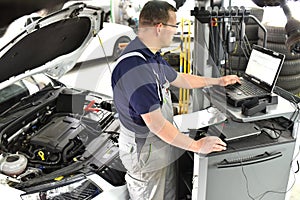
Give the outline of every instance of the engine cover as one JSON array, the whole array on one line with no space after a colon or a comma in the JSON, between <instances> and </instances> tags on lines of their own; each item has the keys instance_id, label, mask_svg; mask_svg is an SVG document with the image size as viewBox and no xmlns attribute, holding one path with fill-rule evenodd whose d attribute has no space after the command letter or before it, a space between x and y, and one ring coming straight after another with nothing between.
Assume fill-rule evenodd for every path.
<instances>
[{"instance_id":1,"label":"engine cover","mask_svg":"<svg viewBox=\"0 0 300 200\"><path fill-rule=\"evenodd\" d=\"M61 152L64 148L69 142L71 140L75 138L84 128L80 123L78 119L66 116L62 116L64 117L59 117L55 118L38 132L36 135L31 138L31 144L45 147L47 151L54 152Z\"/></svg>"}]
</instances>

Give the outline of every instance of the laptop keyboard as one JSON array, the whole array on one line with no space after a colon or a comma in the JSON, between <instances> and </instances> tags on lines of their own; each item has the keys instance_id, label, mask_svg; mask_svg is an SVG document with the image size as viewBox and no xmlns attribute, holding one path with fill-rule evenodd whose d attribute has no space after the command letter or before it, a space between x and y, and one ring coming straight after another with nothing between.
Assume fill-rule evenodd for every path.
<instances>
[{"instance_id":1,"label":"laptop keyboard","mask_svg":"<svg viewBox=\"0 0 300 200\"><path fill-rule=\"evenodd\" d=\"M246 81L242 79L241 80L241 84L237 84L231 85L234 88L241 90L244 94L249 95L262 95L267 93L266 91L258 87L252 83L248 81ZM229 87L230 90L230 85Z\"/></svg>"}]
</instances>

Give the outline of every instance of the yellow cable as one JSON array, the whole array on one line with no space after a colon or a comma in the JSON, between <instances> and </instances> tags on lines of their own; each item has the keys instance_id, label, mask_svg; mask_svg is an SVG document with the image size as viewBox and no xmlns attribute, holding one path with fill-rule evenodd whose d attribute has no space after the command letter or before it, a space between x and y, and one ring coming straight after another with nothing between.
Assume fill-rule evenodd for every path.
<instances>
[{"instance_id":1,"label":"yellow cable","mask_svg":"<svg viewBox=\"0 0 300 200\"><path fill-rule=\"evenodd\" d=\"M190 20L186 20L188 23L188 33L186 37L185 35L185 41L186 45L185 43L186 55L186 61L187 67L186 65L186 70L185 70L187 74L190 74L191 70L191 51L190 44L191 46L191 41L190 32L191 34L190 28L191 24ZM188 113L189 101L190 90L188 89L186 89L185 104L185 108L184 113Z\"/></svg>"},{"instance_id":2,"label":"yellow cable","mask_svg":"<svg viewBox=\"0 0 300 200\"><path fill-rule=\"evenodd\" d=\"M191 46L190 48L191 42L191 32L190 30L191 24L190 20L185 20L182 17L181 22L181 30L182 28L180 39L180 45L181 49L180 54L180 70L178 70L182 73L190 74L191 72ZM188 110L190 98L189 97L190 93L189 89L184 89L180 88L179 91L179 114L183 114L188 113ZM188 23L188 34L184 36L184 23L187 21Z\"/></svg>"}]
</instances>

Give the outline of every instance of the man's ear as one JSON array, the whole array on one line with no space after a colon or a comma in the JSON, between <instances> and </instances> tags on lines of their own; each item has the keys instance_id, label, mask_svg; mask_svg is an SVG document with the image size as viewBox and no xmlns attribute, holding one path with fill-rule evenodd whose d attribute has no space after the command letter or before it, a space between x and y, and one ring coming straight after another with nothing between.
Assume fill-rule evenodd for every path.
<instances>
[{"instance_id":1,"label":"man's ear","mask_svg":"<svg viewBox=\"0 0 300 200\"><path fill-rule=\"evenodd\" d=\"M162 27L163 29L163 25L164 24L160 23L156 25L156 33L159 34L160 34Z\"/></svg>"}]
</instances>

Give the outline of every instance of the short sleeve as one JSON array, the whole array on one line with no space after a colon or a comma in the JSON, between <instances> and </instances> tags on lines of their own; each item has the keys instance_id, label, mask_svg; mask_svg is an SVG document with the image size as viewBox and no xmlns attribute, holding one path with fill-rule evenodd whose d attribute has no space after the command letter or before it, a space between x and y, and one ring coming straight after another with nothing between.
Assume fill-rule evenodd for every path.
<instances>
[{"instance_id":1,"label":"short sleeve","mask_svg":"<svg viewBox=\"0 0 300 200\"><path fill-rule=\"evenodd\" d=\"M174 68L168 65L165 65L165 73L166 77L169 82L173 82L177 77L178 76L178 72L177 71L176 72Z\"/></svg>"},{"instance_id":2,"label":"short sleeve","mask_svg":"<svg viewBox=\"0 0 300 200\"><path fill-rule=\"evenodd\" d=\"M124 59L120 62L116 68L113 73L113 77L112 81L113 85L114 95L119 95L121 94L125 96L117 96L113 98L123 102L116 102L124 105L128 105L128 110L134 111L138 115L147 113L159 108L160 104L156 80L153 72L151 68L145 62L142 58L138 58L135 56Z\"/></svg>"}]
</instances>

